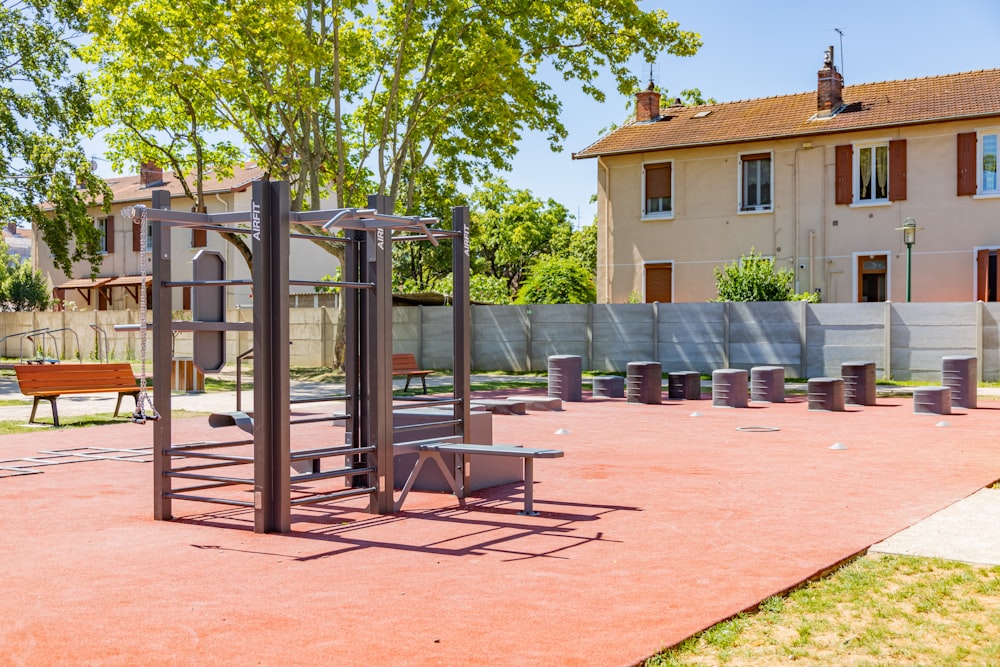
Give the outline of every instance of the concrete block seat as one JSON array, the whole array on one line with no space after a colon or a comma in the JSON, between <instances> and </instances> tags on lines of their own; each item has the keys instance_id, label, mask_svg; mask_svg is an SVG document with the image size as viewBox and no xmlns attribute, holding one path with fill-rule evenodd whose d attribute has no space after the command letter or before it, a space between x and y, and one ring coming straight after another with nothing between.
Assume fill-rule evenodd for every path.
<instances>
[{"instance_id":1,"label":"concrete block seat","mask_svg":"<svg viewBox=\"0 0 1000 667\"><path fill-rule=\"evenodd\" d=\"M693 371L677 371L668 373L668 395L669 399L697 400L701 399L701 378L700 373Z\"/></svg>"},{"instance_id":2,"label":"concrete block seat","mask_svg":"<svg viewBox=\"0 0 1000 667\"><path fill-rule=\"evenodd\" d=\"M623 398L625 394L625 378L614 375L596 376L592 378L592 397L619 398Z\"/></svg>"},{"instance_id":3,"label":"concrete block seat","mask_svg":"<svg viewBox=\"0 0 1000 667\"><path fill-rule=\"evenodd\" d=\"M639 361L627 363L626 390L627 403L659 404L662 402L662 367L659 362L651 361Z\"/></svg>"},{"instance_id":4,"label":"concrete block seat","mask_svg":"<svg viewBox=\"0 0 1000 667\"><path fill-rule=\"evenodd\" d=\"M845 401L847 404L867 406L876 404L876 364L872 362L846 362L841 364L841 374L844 380Z\"/></svg>"},{"instance_id":5,"label":"concrete block seat","mask_svg":"<svg viewBox=\"0 0 1000 667\"><path fill-rule=\"evenodd\" d=\"M785 395L784 386L784 368L780 366L754 366L750 372L750 401L775 403L784 402Z\"/></svg>"},{"instance_id":6,"label":"concrete block seat","mask_svg":"<svg viewBox=\"0 0 1000 667\"><path fill-rule=\"evenodd\" d=\"M582 357L575 355L553 355L548 357L548 396L555 397L567 402L577 402L582 401Z\"/></svg>"},{"instance_id":7,"label":"concrete block seat","mask_svg":"<svg viewBox=\"0 0 1000 667\"><path fill-rule=\"evenodd\" d=\"M748 407L749 396L748 381L748 372L743 369L736 369L729 368L714 370L712 376L712 407L721 407L744 408Z\"/></svg>"},{"instance_id":8,"label":"concrete block seat","mask_svg":"<svg viewBox=\"0 0 1000 667\"><path fill-rule=\"evenodd\" d=\"M941 385L951 389L951 395L952 405L959 407L973 409L977 408L978 371L977 366L977 357L973 356L950 355L942 357L942 378Z\"/></svg>"},{"instance_id":9,"label":"concrete block seat","mask_svg":"<svg viewBox=\"0 0 1000 667\"><path fill-rule=\"evenodd\" d=\"M913 410L914 414L929 414L944 415L951 414L952 400L952 393L950 387L935 386L930 387L918 387L914 389L913 396Z\"/></svg>"},{"instance_id":10,"label":"concrete block seat","mask_svg":"<svg viewBox=\"0 0 1000 667\"><path fill-rule=\"evenodd\" d=\"M807 386L808 409L819 411L844 411L844 378L818 377L809 379Z\"/></svg>"}]
</instances>

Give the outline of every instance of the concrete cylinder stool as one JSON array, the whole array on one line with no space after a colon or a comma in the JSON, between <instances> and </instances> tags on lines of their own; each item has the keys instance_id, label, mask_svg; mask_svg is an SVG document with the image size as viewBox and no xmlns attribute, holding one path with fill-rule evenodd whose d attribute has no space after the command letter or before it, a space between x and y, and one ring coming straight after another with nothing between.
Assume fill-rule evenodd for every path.
<instances>
[{"instance_id":1,"label":"concrete cylinder stool","mask_svg":"<svg viewBox=\"0 0 1000 667\"><path fill-rule=\"evenodd\" d=\"M750 369L750 401L777 403L784 402L784 368L780 366L757 366Z\"/></svg>"},{"instance_id":2,"label":"concrete cylinder stool","mask_svg":"<svg viewBox=\"0 0 1000 667\"><path fill-rule=\"evenodd\" d=\"M554 355L548 357L548 396L557 397L566 402L577 402L582 401L582 357L575 355Z\"/></svg>"},{"instance_id":3,"label":"concrete cylinder stool","mask_svg":"<svg viewBox=\"0 0 1000 667\"><path fill-rule=\"evenodd\" d=\"M913 410L914 414L931 414L944 415L951 414L951 408L952 402L951 393L951 389L947 387L916 387L913 392Z\"/></svg>"},{"instance_id":4,"label":"concrete cylinder stool","mask_svg":"<svg viewBox=\"0 0 1000 667\"><path fill-rule=\"evenodd\" d=\"M872 362L846 362L841 364L841 374L844 380L844 388L845 400L847 404L868 406L876 404L876 364Z\"/></svg>"},{"instance_id":5,"label":"concrete cylinder stool","mask_svg":"<svg viewBox=\"0 0 1000 667\"><path fill-rule=\"evenodd\" d=\"M699 373L695 371L679 371L668 373L668 397L672 399L692 399L696 400L701 398L701 377Z\"/></svg>"},{"instance_id":6,"label":"concrete cylinder stool","mask_svg":"<svg viewBox=\"0 0 1000 667\"><path fill-rule=\"evenodd\" d=\"M977 408L977 387L978 381L977 358L973 356L943 356L942 361L942 386L951 388L951 401L953 406L972 409Z\"/></svg>"},{"instance_id":7,"label":"concrete cylinder stool","mask_svg":"<svg viewBox=\"0 0 1000 667\"><path fill-rule=\"evenodd\" d=\"M807 390L808 409L822 411L844 411L844 382L843 378L820 377L808 379Z\"/></svg>"},{"instance_id":8,"label":"concrete cylinder stool","mask_svg":"<svg viewBox=\"0 0 1000 667\"><path fill-rule=\"evenodd\" d=\"M627 403L661 404L662 400L662 372L660 362L643 361L641 362L631 362L627 364L626 391Z\"/></svg>"},{"instance_id":9,"label":"concrete cylinder stool","mask_svg":"<svg viewBox=\"0 0 1000 667\"><path fill-rule=\"evenodd\" d=\"M592 397L622 398L624 395L625 379L620 376L596 376L592 378Z\"/></svg>"},{"instance_id":10,"label":"concrete cylinder stool","mask_svg":"<svg viewBox=\"0 0 1000 667\"><path fill-rule=\"evenodd\" d=\"M718 369L713 371L712 378L712 407L723 407L744 408L748 407L748 371L741 369Z\"/></svg>"}]
</instances>

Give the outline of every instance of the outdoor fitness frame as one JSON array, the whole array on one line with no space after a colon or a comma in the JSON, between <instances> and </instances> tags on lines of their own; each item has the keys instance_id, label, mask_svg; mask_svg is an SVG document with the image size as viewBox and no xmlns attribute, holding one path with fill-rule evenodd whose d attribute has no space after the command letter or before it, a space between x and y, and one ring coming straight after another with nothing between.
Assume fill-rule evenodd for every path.
<instances>
[{"instance_id":1,"label":"outdoor fitness frame","mask_svg":"<svg viewBox=\"0 0 1000 667\"><path fill-rule=\"evenodd\" d=\"M170 210L170 192L155 190L146 217L152 224L152 305L153 367L158 380L153 403L160 416L154 423L154 519L172 520L172 501L178 499L253 508L255 532L289 532L292 507L368 495L368 512L388 515L394 508L393 468L392 323L392 243L397 242L436 242L452 238L454 397L410 404L406 407L452 405L454 438L461 443L470 419L469 208L454 207L451 231L428 227L429 219L391 215L391 201L383 196L369 195L368 209L341 209L291 213L287 182L253 182L251 211L213 214ZM344 412L320 419L345 421L345 443L304 451L291 449L288 301L290 285L340 287L344 305L346 341L344 394L323 399L344 402ZM195 360L216 359L228 331L253 331L254 404L251 439L174 444L172 440L170 390L166 378L172 362L172 333L193 331ZM171 232L176 227L250 235L254 266L252 280L217 279L180 281L172 279ZM291 239L330 241L344 244L343 281L290 280L289 255ZM228 285L253 285L253 322L225 322L225 303L215 306ZM222 312L210 320L173 321L171 290L190 286L193 316ZM234 486L251 486L253 500L203 495L207 491ZM292 495L292 483L316 485L325 480L336 480L340 487ZM291 233L291 224L320 227L332 233L342 230L343 236ZM252 465L253 477L227 477L217 471L221 468ZM252 445L252 457L225 453L228 448ZM311 460L311 472L292 472L292 463ZM460 456L455 465L468 480L467 456ZM332 469L321 470L321 461L348 462Z\"/></svg>"}]
</instances>

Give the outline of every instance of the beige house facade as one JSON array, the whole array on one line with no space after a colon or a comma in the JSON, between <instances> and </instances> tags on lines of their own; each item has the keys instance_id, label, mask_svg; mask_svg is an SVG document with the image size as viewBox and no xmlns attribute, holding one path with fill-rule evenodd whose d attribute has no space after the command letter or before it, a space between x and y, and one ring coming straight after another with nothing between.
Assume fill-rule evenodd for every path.
<instances>
[{"instance_id":1,"label":"beige house facade","mask_svg":"<svg viewBox=\"0 0 1000 667\"><path fill-rule=\"evenodd\" d=\"M74 265L72 275L68 276L53 265L52 256L37 233L33 235L32 255L35 268L41 271L53 289L53 296L61 301L61 308L76 310L111 310L134 309L139 305L141 285L145 282L149 304L152 299L148 292L152 283L150 262L144 282L140 265L142 252L140 225L134 224L129 214L135 205L151 206L152 191L165 189L171 193L171 209L191 211L195 203L186 195L177 177L152 165L144 165L140 174L112 178L107 181L113 193L112 211L107 214L97 206L89 211L94 223L103 233L103 261L96 276L92 277L89 263L80 262ZM175 228L171 234L173 280L191 280L193 259L200 251L217 251L224 257L228 279L246 279L251 276L247 263L237 248L213 232ZM250 210L252 183L263 177L263 170L252 163L235 169L232 177L210 178L204 183L206 213L220 213ZM333 275L338 265L336 258L315 246L303 244L295 246L296 254L292 267L296 278L318 280L327 274ZM230 308L252 306L252 292L248 286L227 287L227 303ZM190 287L174 291L174 309L190 309ZM147 254L152 248L151 226L147 226L146 245Z\"/></svg>"},{"instance_id":2,"label":"beige house facade","mask_svg":"<svg viewBox=\"0 0 1000 667\"><path fill-rule=\"evenodd\" d=\"M574 155L575 159L596 158L598 185L598 302L698 302L717 297L714 271L754 250L794 272L795 290L818 292L824 302L906 301L909 281L912 302L997 301L1000 290L1000 183L996 169L1000 131L1000 69L844 87L830 47L815 92L693 107L661 106L658 93L650 89L637 94L637 118ZM908 251L900 230L908 222L917 226L916 240Z\"/></svg>"}]
</instances>

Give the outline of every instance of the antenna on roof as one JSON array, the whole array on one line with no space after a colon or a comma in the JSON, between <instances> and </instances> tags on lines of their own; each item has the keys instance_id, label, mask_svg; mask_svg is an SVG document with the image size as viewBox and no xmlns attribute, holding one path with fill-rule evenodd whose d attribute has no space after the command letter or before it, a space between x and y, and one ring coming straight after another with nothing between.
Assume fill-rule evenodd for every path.
<instances>
[{"instance_id":1,"label":"antenna on roof","mask_svg":"<svg viewBox=\"0 0 1000 667\"><path fill-rule=\"evenodd\" d=\"M840 55L841 64L840 68L840 72L842 76L844 75L843 50L843 42L844 32L839 28L835 27L833 30L838 33L839 37Z\"/></svg>"},{"instance_id":2,"label":"antenna on roof","mask_svg":"<svg viewBox=\"0 0 1000 667\"><path fill-rule=\"evenodd\" d=\"M649 61L648 64L649 68L648 73L648 85L646 90L656 90L656 83L658 68L655 61Z\"/></svg>"}]
</instances>

